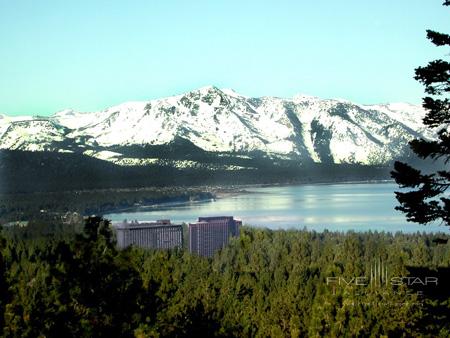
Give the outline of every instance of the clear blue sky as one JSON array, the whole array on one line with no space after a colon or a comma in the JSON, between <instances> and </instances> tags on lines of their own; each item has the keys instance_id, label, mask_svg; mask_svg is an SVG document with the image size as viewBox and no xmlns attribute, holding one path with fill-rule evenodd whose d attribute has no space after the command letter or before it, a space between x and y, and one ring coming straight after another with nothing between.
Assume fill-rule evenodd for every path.
<instances>
[{"instance_id":1,"label":"clear blue sky","mask_svg":"<svg viewBox=\"0 0 450 338\"><path fill-rule=\"evenodd\" d=\"M435 58L445 58L448 50L431 46L425 36L425 30L429 28L450 33L450 8L441 6L443 0L379 0L375 1L353 0L290 0L265 1L223 0L106 1L88 0L65 1L55 0L0 0L0 112L10 115L25 114L47 115L66 108L84 111L99 110L125 101L144 100L177 94L210 84L233 89L245 95L254 96L272 95L286 97L301 93L327 98L340 97L361 103L402 102L420 103L424 90L413 78L415 68Z\"/></svg>"}]
</instances>

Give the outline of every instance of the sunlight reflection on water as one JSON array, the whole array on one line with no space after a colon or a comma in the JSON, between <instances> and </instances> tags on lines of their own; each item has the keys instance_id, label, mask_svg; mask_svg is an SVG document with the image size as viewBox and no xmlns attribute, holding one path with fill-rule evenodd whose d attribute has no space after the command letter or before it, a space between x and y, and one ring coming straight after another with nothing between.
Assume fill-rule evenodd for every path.
<instances>
[{"instance_id":1,"label":"sunlight reflection on water","mask_svg":"<svg viewBox=\"0 0 450 338\"><path fill-rule=\"evenodd\" d=\"M397 204L394 193L399 187L393 183L357 183L353 184L306 185L247 189L249 193L220 199L210 202L196 203L174 206L167 206L129 212L108 214L104 216L115 222L136 219L140 221L162 219L168 218L175 222L191 222L196 220L198 216L231 215L242 219L244 224L275 229L305 228L320 231L327 229L331 231L346 231L350 230L363 231L387 231L394 232L398 231L409 232L424 231L428 232L441 231L447 231L446 227L435 225L424 226L407 222L403 214L393 209Z\"/></svg>"}]
</instances>

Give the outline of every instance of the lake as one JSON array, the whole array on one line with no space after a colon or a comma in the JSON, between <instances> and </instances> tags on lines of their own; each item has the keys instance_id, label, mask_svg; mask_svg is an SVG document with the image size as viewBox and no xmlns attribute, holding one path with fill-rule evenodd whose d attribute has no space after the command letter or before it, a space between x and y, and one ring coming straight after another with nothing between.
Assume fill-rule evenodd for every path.
<instances>
[{"instance_id":1,"label":"lake","mask_svg":"<svg viewBox=\"0 0 450 338\"><path fill-rule=\"evenodd\" d=\"M169 219L174 223L183 222L193 222L200 216L232 215L243 220L243 224L258 227L267 227L273 229L299 229L306 228L311 230L322 231L326 229L333 231L367 231L414 232L418 231L433 232L439 231L448 232L448 228L437 224L425 226L407 222L404 214L394 209L397 204L394 193L399 188L395 183L356 183L334 184L319 184L254 188L247 189L247 193L221 198L214 201L187 203L180 205L168 205L104 215L115 223L125 219L142 221L146 220Z\"/></svg>"}]
</instances>

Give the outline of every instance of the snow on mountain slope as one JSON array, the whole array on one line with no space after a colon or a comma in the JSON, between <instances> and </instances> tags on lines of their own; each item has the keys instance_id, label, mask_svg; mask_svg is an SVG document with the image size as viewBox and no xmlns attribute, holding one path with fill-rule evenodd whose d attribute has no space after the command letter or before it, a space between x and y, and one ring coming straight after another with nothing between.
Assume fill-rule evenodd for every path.
<instances>
[{"instance_id":1,"label":"snow on mountain slope","mask_svg":"<svg viewBox=\"0 0 450 338\"><path fill-rule=\"evenodd\" d=\"M30 116L16 116L12 117L2 114L0 114L0 139L6 131L10 125L11 123L21 121L28 121L34 119Z\"/></svg>"},{"instance_id":2,"label":"snow on mountain slope","mask_svg":"<svg viewBox=\"0 0 450 338\"><path fill-rule=\"evenodd\" d=\"M426 113L426 111L421 107L406 103L392 103L388 104L380 105L361 106L368 110L378 111L383 113L391 118L396 121L400 122L413 130L418 132L422 134L428 138L432 138L433 136L432 132L423 125L422 121Z\"/></svg>"},{"instance_id":3,"label":"snow on mountain slope","mask_svg":"<svg viewBox=\"0 0 450 338\"><path fill-rule=\"evenodd\" d=\"M24 120L13 120L9 122L1 136L0 148L5 149L40 151L48 150L49 151L56 151L59 149L53 145L56 142L61 142L65 140L65 134L67 129L46 119L26 119Z\"/></svg>"},{"instance_id":4,"label":"snow on mountain slope","mask_svg":"<svg viewBox=\"0 0 450 338\"><path fill-rule=\"evenodd\" d=\"M9 149L69 151L79 149L87 155L119 163L151 163L154 159L121 160L121 154L110 150L119 146L167 145L176 139L181 138L206 151L220 153L249 154L256 151L272 158L291 159L298 162L319 162L383 164L402 155L410 139L417 137L433 138L432 134L424 128L421 121L425 113L423 108L407 104L358 105L345 100L325 100L305 95L298 95L291 99L271 97L253 98L243 96L230 89L223 90L209 86L180 95L144 102L127 102L99 112L83 113L67 110L59 112L48 118L12 118L0 116L0 148Z\"/></svg>"},{"instance_id":5,"label":"snow on mountain slope","mask_svg":"<svg viewBox=\"0 0 450 338\"><path fill-rule=\"evenodd\" d=\"M107 117L110 112L108 110L100 112L90 113L84 113L76 112L70 109L55 113L52 117L54 121L68 128L73 129L78 129L97 122L98 121Z\"/></svg>"}]
</instances>

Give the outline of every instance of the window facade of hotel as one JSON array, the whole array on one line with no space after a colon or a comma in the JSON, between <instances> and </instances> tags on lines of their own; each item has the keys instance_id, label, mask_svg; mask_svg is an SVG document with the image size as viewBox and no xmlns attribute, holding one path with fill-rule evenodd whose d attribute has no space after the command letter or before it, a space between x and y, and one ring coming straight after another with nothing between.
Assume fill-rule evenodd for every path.
<instances>
[{"instance_id":1,"label":"window facade of hotel","mask_svg":"<svg viewBox=\"0 0 450 338\"><path fill-rule=\"evenodd\" d=\"M132 245L143 248L164 249L181 248L183 243L183 233L181 225L171 224L170 220L159 220L155 222L138 223L137 221L129 223L125 221L115 226L116 231L117 245L120 248L125 248Z\"/></svg>"},{"instance_id":2,"label":"window facade of hotel","mask_svg":"<svg viewBox=\"0 0 450 338\"><path fill-rule=\"evenodd\" d=\"M216 251L222 248L228 244L230 237L235 236L239 236L239 230L242 223L240 220L236 220L231 216L223 216L221 217L199 217L198 222L189 224L189 248L191 253L206 257L212 257Z\"/></svg>"}]
</instances>

